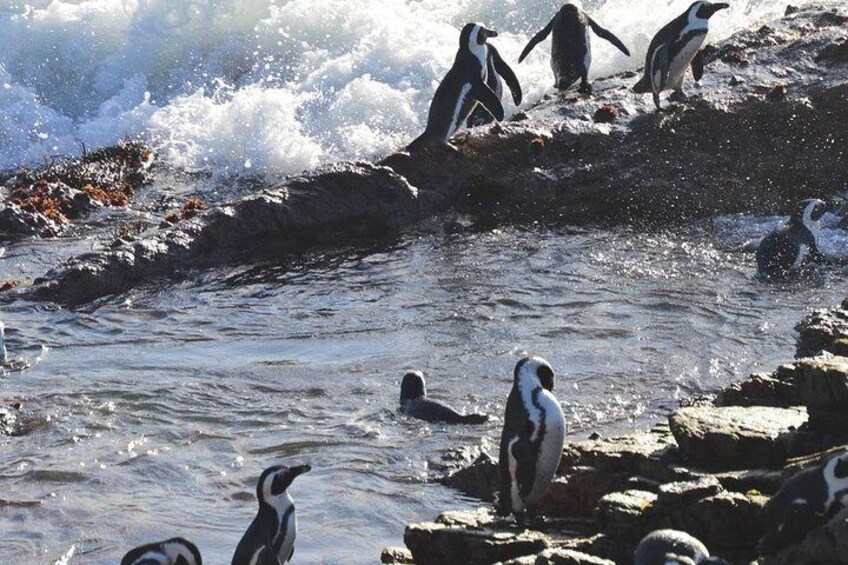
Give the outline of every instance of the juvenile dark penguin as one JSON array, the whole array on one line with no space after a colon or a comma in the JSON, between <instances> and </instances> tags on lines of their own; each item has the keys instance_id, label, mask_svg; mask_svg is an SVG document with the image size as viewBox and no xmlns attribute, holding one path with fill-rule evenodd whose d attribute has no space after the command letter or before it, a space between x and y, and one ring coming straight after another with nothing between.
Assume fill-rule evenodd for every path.
<instances>
[{"instance_id":1,"label":"juvenile dark penguin","mask_svg":"<svg viewBox=\"0 0 848 565\"><path fill-rule=\"evenodd\" d=\"M643 538L638 545L634 555L634 565L728 565L725 560L717 557L711 557L705 545L693 536L681 531L666 529L652 532Z\"/></svg>"},{"instance_id":2,"label":"juvenile dark penguin","mask_svg":"<svg viewBox=\"0 0 848 565\"><path fill-rule=\"evenodd\" d=\"M493 45L487 44L488 49L487 66L487 76L486 83L495 93L499 100L503 99L504 89L501 76L510 89L514 104L520 106L522 99L522 92L518 79L512 70L502 58ZM492 115L481 106L477 105L468 118L466 124L469 128L487 124L493 121Z\"/></svg>"},{"instance_id":3,"label":"juvenile dark penguin","mask_svg":"<svg viewBox=\"0 0 848 565\"><path fill-rule=\"evenodd\" d=\"M529 41L519 57L519 64L523 61L536 45L552 33L552 45L550 61L555 80L555 88L562 90L569 88L577 79L581 79L580 92L591 93L592 89L588 81L588 75L591 63L591 39L589 33L589 28L597 35L611 43L626 55L630 56L629 50L615 35L602 27L583 11L572 3L565 3L550 22Z\"/></svg>"},{"instance_id":4,"label":"juvenile dark penguin","mask_svg":"<svg viewBox=\"0 0 848 565\"><path fill-rule=\"evenodd\" d=\"M718 11L729 8L728 4L699 1L692 4L687 11L667 24L653 37L647 52L643 78L632 88L635 93L644 93L651 92L657 111L661 110L659 95L661 91L673 89L678 96L685 97L682 86L687 68L691 65L695 80L699 81L703 75L704 62L701 50L709 29L709 19Z\"/></svg>"},{"instance_id":5,"label":"juvenile dark penguin","mask_svg":"<svg viewBox=\"0 0 848 565\"><path fill-rule=\"evenodd\" d=\"M407 150L412 153L434 145L439 145L449 148L448 141L458 128L465 123L476 106L480 103L497 121L504 120L504 111L500 98L487 84L489 51L486 39L497 36L497 32L487 29L480 24L470 23L465 25L460 35L460 44L453 65L437 88L430 106L426 130L408 146Z\"/></svg>"},{"instance_id":6,"label":"juvenile dark penguin","mask_svg":"<svg viewBox=\"0 0 848 565\"><path fill-rule=\"evenodd\" d=\"M446 404L427 398L425 380L423 374L419 371L405 373L402 381L400 397L401 411L421 420L430 421L438 421L450 423L477 424L482 424L488 421L488 416L484 414L462 414Z\"/></svg>"},{"instance_id":7,"label":"juvenile dark penguin","mask_svg":"<svg viewBox=\"0 0 848 565\"><path fill-rule=\"evenodd\" d=\"M801 206L790 218L786 225L768 234L757 247L756 257L759 277L765 279L782 278L799 269L808 261L823 261L824 257L818 249L816 238L820 230L820 221L827 209L826 203L817 199L804 200Z\"/></svg>"},{"instance_id":8,"label":"juvenile dark penguin","mask_svg":"<svg viewBox=\"0 0 848 565\"><path fill-rule=\"evenodd\" d=\"M518 362L514 370L513 385L507 401L499 457L500 487L497 499L497 511L502 515L514 514L519 527L525 526L525 515L531 519L535 516L536 507L546 492L558 468L563 451L565 423L562 408L552 393L554 382L554 374L549 364L541 357L526 357Z\"/></svg>"},{"instance_id":9,"label":"juvenile dark penguin","mask_svg":"<svg viewBox=\"0 0 848 565\"><path fill-rule=\"evenodd\" d=\"M297 532L297 523L294 502L287 490L296 477L311 470L309 464L294 467L274 466L263 471L257 485L258 512L236 548L231 565L275 565L289 563L294 552L294 545Z\"/></svg>"},{"instance_id":10,"label":"juvenile dark penguin","mask_svg":"<svg viewBox=\"0 0 848 565\"><path fill-rule=\"evenodd\" d=\"M773 554L787 546L802 541L811 530L824 523L831 513L848 504L848 451L843 451L828 458L824 464L804 470L791 477L769 501L764 508L766 533L758 544L758 552L763 556Z\"/></svg>"},{"instance_id":11,"label":"juvenile dark penguin","mask_svg":"<svg viewBox=\"0 0 848 565\"><path fill-rule=\"evenodd\" d=\"M132 549L122 558L120 565L202 565L202 559L199 550L192 542L180 537L176 537L163 541L148 544Z\"/></svg>"}]
</instances>

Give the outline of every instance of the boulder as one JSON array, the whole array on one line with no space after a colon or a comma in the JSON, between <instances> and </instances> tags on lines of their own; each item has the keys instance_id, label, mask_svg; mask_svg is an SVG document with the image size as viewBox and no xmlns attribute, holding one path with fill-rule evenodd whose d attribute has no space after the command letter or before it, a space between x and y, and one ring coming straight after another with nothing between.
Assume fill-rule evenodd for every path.
<instances>
[{"instance_id":1,"label":"boulder","mask_svg":"<svg viewBox=\"0 0 848 565\"><path fill-rule=\"evenodd\" d=\"M705 468L723 470L753 468L775 468L783 465L788 458L815 451L810 438L796 431L807 419L805 411L795 408L747 407L692 407L679 409L669 417L670 428L686 461Z\"/></svg>"},{"instance_id":2,"label":"boulder","mask_svg":"<svg viewBox=\"0 0 848 565\"><path fill-rule=\"evenodd\" d=\"M837 342L848 339L848 301L839 308L815 310L796 326L799 333L797 344L796 357L800 358L816 356L825 351L837 354L841 347Z\"/></svg>"},{"instance_id":3,"label":"boulder","mask_svg":"<svg viewBox=\"0 0 848 565\"><path fill-rule=\"evenodd\" d=\"M414 561L411 552L405 548L391 547L386 547L381 554L381 563L386 564L409 565L414 565Z\"/></svg>"},{"instance_id":4,"label":"boulder","mask_svg":"<svg viewBox=\"0 0 848 565\"><path fill-rule=\"evenodd\" d=\"M548 549L536 556L535 560L532 565L615 565L616 562L573 550L565 549Z\"/></svg>"},{"instance_id":5,"label":"boulder","mask_svg":"<svg viewBox=\"0 0 848 565\"><path fill-rule=\"evenodd\" d=\"M752 374L745 380L739 383L734 383L719 392L715 400L715 406L757 406L788 407L801 405L800 398L797 387L793 379L787 378L785 373L777 372L769 374Z\"/></svg>"},{"instance_id":6,"label":"boulder","mask_svg":"<svg viewBox=\"0 0 848 565\"><path fill-rule=\"evenodd\" d=\"M618 490L624 486L628 478L626 474L599 470L593 467L575 467L564 477L557 477L550 486L540 505L540 512L546 516L565 517L591 517L594 509L601 497L612 491Z\"/></svg>"},{"instance_id":7,"label":"boulder","mask_svg":"<svg viewBox=\"0 0 848 565\"><path fill-rule=\"evenodd\" d=\"M809 415L809 427L819 432L839 436L848 436L848 357L832 356L826 355L797 362L797 375L796 380L802 400L807 407Z\"/></svg>"},{"instance_id":8,"label":"boulder","mask_svg":"<svg viewBox=\"0 0 848 565\"><path fill-rule=\"evenodd\" d=\"M656 500L658 495L646 491L630 490L628 491L610 493L599 500L595 513L597 520L603 532L612 537L631 543L635 545L643 536L647 528L647 513Z\"/></svg>"},{"instance_id":9,"label":"boulder","mask_svg":"<svg viewBox=\"0 0 848 565\"><path fill-rule=\"evenodd\" d=\"M463 493L487 502L492 502L495 494L499 489L499 476L498 463L489 456L483 452L471 465L459 469L443 477L440 482L445 485L458 490Z\"/></svg>"},{"instance_id":10,"label":"boulder","mask_svg":"<svg viewBox=\"0 0 848 565\"><path fill-rule=\"evenodd\" d=\"M759 560L759 565L812 565L831 564L835 565L848 563L848 507L840 511L823 526L810 531L800 544L793 545L773 555L764 557Z\"/></svg>"}]
</instances>

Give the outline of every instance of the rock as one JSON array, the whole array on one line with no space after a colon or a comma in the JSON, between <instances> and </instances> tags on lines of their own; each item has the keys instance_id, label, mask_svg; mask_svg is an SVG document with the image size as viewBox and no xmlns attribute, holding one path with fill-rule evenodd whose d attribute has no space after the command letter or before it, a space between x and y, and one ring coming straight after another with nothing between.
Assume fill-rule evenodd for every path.
<instances>
[{"instance_id":1,"label":"rock","mask_svg":"<svg viewBox=\"0 0 848 565\"><path fill-rule=\"evenodd\" d=\"M794 431L806 421L807 417L802 410L794 409L763 407L698 407L680 409L669 417L670 427L685 459L689 462L710 469L774 468L783 465L787 458L816 450L810 446L808 437Z\"/></svg>"},{"instance_id":2,"label":"rock","mask_svg":"<svg viewBox=\"0 0 848 565\"><path fill-rule=\"evenodd\" d=\"M567 474L570 467L591 467L603 473L618 473L630 476L637 475L660 481L674 479L668 466L680 462L679 453L673 437L666 425L659 425L649 432L641 432L626 436L570 443L565 445L559 474Z\"/></svg>"},{"instance_id":3,"label":"rock","mask_svg":"<svg viewBox=\"0 0 848 565\"><path fill-rule=\"evenodd\" d=\"M704 477L698 480L667 483L659 487L656 500L653 505L652 512L658 514L670 514L681 509L686 509L702 499L722 493L724 490L719 481L713 477Z\"/></svg>"},{"instance_id":4,"label":"rock","mask_svg":"<svg viewBox=\"0 0 848 565\"><path fill-rule=\"evenodd\" d=\"M563 517L591 517L594 509L601 497L624 486L627 479L627 474L599 470L593 467L575 467L564 477L558 477L553 481L540 505L539 511L546 516Z\"/></svg>"},{"instance_id":5,"label":"rock","mask_svg":"<svg viewBox=\"0 0 848 565\"><path fill-rule=\"evenodd\" d=\"M759 560L759 565L811 565L848 563L848 507L839 512L822 527L816 528L808 534L800 544L791 546L774 555L764 557Z\"/></svg>"},{"instance_id":6,"label":"rock","mask_svg":"<svg viewBox=\"0 0 848 565\"><path fill-rule=\"evenodd\" d=\"M816 58L816 62L824 62L837 64L840 63L848 63L848 38L844 42L837 44L832 44L825 47Z\"/></svg>"},{"instance_id":7,"label":"rock","mask_svg":"<svg viewBox=\"0 0 848 565\"><path fill-rule=\"evenodd\" d=\"M793 379L780 378L778 373L772 374L753 374L740 383L733 383L719 393L715 400L715 406L764 406L785 407L798 406L802 404L797 387Z\"/></svg>"},{"instance_id":8,"label":"rock","mask_svg":"<svg viewBox=\"0 0 848 565\"><path fill-rule=\"evenodd\" d=\"M766 100L772 102L784 102L787 98L787 92L788 90L786 86L782 84L776 84L766 95Z\"/></svg>"},{"instance_id":9,"label":"rock","mask_svg":"<svg viewBox=\"0 0 848 565\"><path fill-rule=\"evenodd\" d=\"M472 464L449 474L440 480L442 484L458 490L470 496L489 502L494 501L494 493L499 490L499 475L498 464L491 457L484 453Z\"/></svg>"},{"instance_id":10,"label":"rock","mask_svg":"<svg viewBox=\"0 0 848 565\"><path fill-rule=\"evenodd\" d=\"M534 565L615 565L614 561L597 557L584 553L572 550L564 549L550 549L544 551L537 556L533 562Z\"/></svg>"},{"instance_id":11,"label":"rock","mask_svg":"<svg viewBox=\"0 0 848 565\"><path fill-rule=\"evenodd\" d=\"M411 552L405 548L391 547L386 547L381 554L381 563L386 564L414 565L414 561Z\"/></svg>"},{"instance_id":12,"label":"rock","mask_svg":"<svg viewBox=\"0 0 848 565\"><path fill-rule=\"evenodd\" d=\"M509 527L505 521L498 522L485 513L446 513L438 518L436 523L424 523L407 526L404 536L404 543L410 551L416 564L421 565L432 565L461 563L485 565L537 554L550 546L549 538L544 534L528 530L520 531Z\"/></svg>"},{"instance_id":13,"label":"rock","mask_svg":"<svg viewBox=\"0 0 848 565\"><path fill-rule=\"evenodd\" d=\"M18 421L17 410L0 406L0 436L8 436L17 435L18 429Z\"/></svg>"},{"instance_id":14,"label":"rock","mask_svg":"<svg viewBox=\"0 0 848 565\"><path fill-rule=\"evenodd\" d=\"M610 123L614 122L619 115L618 110L614 107L609 105L605 105L600 107L596 111L593 116L593 121L597 123Z\"/></svg>"},{"instance_id":15,"label":"rock","mask_svg":"<svg viewBox=\"0 0 848 565\"><path fill-rule=\"evenodd\" d=\"M780 488L784 480L784 471L777 469L747 469L743 470L709 473L692 470L687 470L691 478L700 478L704 477L716 479L724 490L746 494L753 491L765 494L773 494Z\"/></svg>"},{"instance_id":16,"label":"rock","mask_svg":"<svg viewBox=\"0 0 848 565\"><path fill-rule=\"evenodd\" d=\"M810 428L819 432L848 437L848 357L838 357L822 356L817 358L805 359L797 363L797 382L801 398L808 408Z\"/></svg>"},{"instance_id":17,"label":"rock","mask_svg":"<svg viewBox=\"0 0 848 565\"><path fill-rule=\"evenodd\" d=\"M816 356L825 351L837 354L832 348L837 341L848 339L848 304L844 304L841 308L815 310L796 326L798 334L796 357L800 358Z\"/></svg>"},{"instance_id":18,"label":"rock","mask_svg":"<svg viewBox=\"0 0 848 565\"><path fill-rule=\"evenodd\" d=\"M631 490L629 491L611 493L601 498L596 509L596 518L603 532L612 537L626 541L635 545L644 535L647 521L646 514L658 497L652 492Z\"/></svg>"}]
</instances>

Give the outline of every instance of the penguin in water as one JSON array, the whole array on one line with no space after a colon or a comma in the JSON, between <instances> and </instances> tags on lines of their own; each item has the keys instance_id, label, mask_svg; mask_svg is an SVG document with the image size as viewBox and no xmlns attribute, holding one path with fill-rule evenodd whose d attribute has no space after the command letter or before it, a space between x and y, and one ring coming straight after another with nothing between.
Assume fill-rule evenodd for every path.
<instances>
[{"instance_id":1,"label":"penguin in water","mask_svg":"<svg viewBox=\"0 0 848 565\"><path fill-rule=\"evenodd\" d=\"M673 89L678 97L685 97L682 88L683 81L687 68L691 65L695 80L699 81L703 75L704 63L703 55L700 49L704 42L709 28L709 19L718 11L729 8L728 4L699 1L692 4L687 11L662 28L653 38L647 51L644 76L632 89L637 93L651 92L657 111L661 110L659 95L664 90Z\"/></svg>"},{"instance_id":2,"label":"penguin in water","mask_svg":"<svg viewBox=\"0 0 848 565\"><path fill-rule=\"evenodd\" d=\"M482 424L488 421L488 416L484 414L461 414L446 404L427 398L425 379L421 371L413 371L405 374L402 380L400 397L401 411L406 413L413 417L427 421L437 421L451 423L476 424Z\"/></svg>"},{"instance_id":3,"label":"penguin in water","mask_svg":"<svg viewBox=\"0 0 848 565\"><path fill-rule=\"evenodd\" d=\"M589 33L590 28L595 34L611 43L626 55L630 56L629 50L615 35L602 27L577 6L566 2L548 24L529 41L519 57L519 64L523 61L536 45L552 33L552 45L550 61L555 80L555 88L566 91L579 77L581 81L580 91L591 95L592 88L588 81L588 75L591 62L591 39Z\"/></svg>"},{"instance_id":4,"label":"penguin in water","mask_svg":"<svg viewBox=\"0 0 848 565\"><path fill-rule=\"evenodd\" d=\"M826 203L817 199L804 200L801 206L790 218L786 225L766 236L757 248L756 257L758 268L758 277L765 279L782 278L799 269L809 260L821 262L824 258L817 246L816 238L820 230L820 221L827 209Z\"/></svg>"},{"instance_id":5,"label":"penguin in water","mask_svg":"<svg viewBox=\"0 0 848 565\"><path fill-rule=\"evenodd\" d=\"M132 549L122 558L120 565L202 565L202 559L199 550L192 542L180 537L176 537L164 541L152 543Z\"/></svg>"},{"instance_id":6,"label":"penguin in water","mask_svg":"<svg viewBox=\"0 0 848 565\"><path fill-rule=\"evenodd\" d=\"M500 98L487 84L489 51L487 39L497 36L497 32L487 29L480 24L470 23L465 25L460 35L460 44L453 65L437 88L430 106L426 130L407 147L407 151L414 153L433 145L439 145L451 149L447 141L467 119L478 104L482 105L496 120L501 121L504 117L504 111Z\"/></svg>"},{"instance_id":7,"label":"penguin in water","mask_svg":"<svg viewBox=\"0 0 848 565\"><path fill-rule=\"evenodd\" d=\"M525 527L525 513L533 520L536 507L546 492L558 468L563 451L565 424L562 408L552 392L554 385L554 373L548 362L539 357L526 357L517 363L514 370L513 385L507 401L499 457L500 488L497 498L497 510L500 515L514 514L519 527Z\"/></svg>"},{"instance_id":8,"label":"penguin in water","mask_svg":"<svg viewBox=\"0 0 848 565\"><path fill-rule=\"evenodd\" d=\"M486 83L495 93L500 101L502 100L504 90L501 76L510 89L514 104L520 106L522 99L522 92L518 79L512 70L502 58L493 45L487 44L488 50ZM493 118L491 114L478 104L468 118L466 124L468 128L484 125L492 122Z\"/></svg>"},{"instance_id":9,"label":"penguin in water","mask_svg":"<svg viewBox=\"0 0 848 565\"><path fill-rule=\"evenodd\" d=\"M758 544L758 552L763 556L773 554L787 546L802 541L811 530L824 523L826 519L848 503L848 451L842 451L831 456L821 465L804 470L791 477L767 503L763 511L766 523L766 533Z\"/></svg>"},{"instance_id":10,"label":"penguin in water","mask_svg":"<svg viewBox=\"0 0 848 565\"><path fill-rule=\"evenodd\" d=\"M634 556L634 565L728 565L724 558L712 557L703 543L689 534L678 530L665 529L652 532L642 539L636 549Z\"/></svg>"},{"instance_id":11,"label":"penguin in water","mask_svg":"<svg viewBox=\"0 0 848 565\"><path fill-rule=\"evenodd\" d=\"M294 545L297 532L297 525L294 502L287 490L296 477L311 470L309 464L294 467L272 466L263 471L257 484L258 512L236 548L231 565L275 565L289 563L294 552Z\"/></svg>"}]
</instances>

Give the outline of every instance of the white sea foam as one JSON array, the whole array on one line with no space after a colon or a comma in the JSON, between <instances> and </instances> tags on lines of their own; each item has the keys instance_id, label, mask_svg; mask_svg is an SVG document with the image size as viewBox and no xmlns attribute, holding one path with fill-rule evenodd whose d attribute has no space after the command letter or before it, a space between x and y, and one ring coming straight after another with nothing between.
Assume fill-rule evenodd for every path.
<instances>
[{"instance_id":1,"label":"white sea foam","mask_svg":"<svg viewBox=\"0 0 848 565\"><path fill-rule=\"evenodd\" d=\"M52 156L77 154L80 150L114 143L124 137L139 137L152 143L166 162L181 168L229 174L256 173L272 176L295 172L327 161L381 156L411 141L422 129L434 89L454 59L460 26L476 20L502 32L493 42L516 70L529 103L537 99L553 85L546 42L519 67L515 60L528 39L546 24L562 3L552 0L156 0L8 0L0 6L0 170ZM626 58L606 42L595 37L592 75L601 76L641 65L648 41L660 26L688 7L689 0L600 0L584 3L593 16L630 46L634 57ZM780 12L785 5L767 0L741 0L714 18L714 39ZM515 110L507 99L507 112Z\"/></svg>"}]
</instances>

